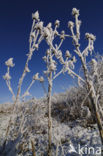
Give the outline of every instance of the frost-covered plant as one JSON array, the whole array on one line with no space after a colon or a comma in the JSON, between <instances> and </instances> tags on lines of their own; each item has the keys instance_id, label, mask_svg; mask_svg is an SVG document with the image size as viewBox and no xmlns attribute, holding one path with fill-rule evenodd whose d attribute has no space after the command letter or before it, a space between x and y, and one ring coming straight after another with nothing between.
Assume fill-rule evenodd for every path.
<instances>
[{"instance_id":1,"label":"frost-covered plant","mask_svg":"<svg viewBox=\"0 0 103 156\"><path fill-rule=\"evenodd\" d=\"M99 89L94 86L94 80L98 81L98 84L100 79L98 76L98 72L97 63L95 59L92 59L92 65L93 69L92 71L93 75L91 78L87 64L87 57L90 53L91 55L94 48L94 42L96 38L93 34L86 33L85 36L88 41L88 44L86 48L82 51L80 49L80 28L81 22L78 17L79 17L79 12L80 11L75 8L73 8L72 13L75 19L75 23L71 21L68 22L68 27L71 31L71 35L66 34L65 31L61 31L61 34L57 29L60 25L60 21L58 20L55 21L55 26L53 30L52 25L50 22L46 27L43 26L43 22L39 20L39 15L38 10L36 13L32 14L33 22L29 40L29 52L27 55L27 60L22 74L19 80L18 86L18 90L15 98L10 82L11 77L9 72L10 68L14 66L12 57L5 63L7 66L7 73L3 76L6 81L8 87L13 96L14 102L13 115L15 111L16 113L16 108L15 106L20 103L20 99L26 97L24 96L30 95L29 90L36 80L38 80L42 83L44 82L44 78L42 77L38 78L38 73L34 75L30 84L27 89L21 97L21 89L23 81L27 73L30 72L29 66L29 62L32 58L32 56L35 50L38 50L39 46L39 45L43 39L45 39L49 47L47 51L46 50L46 54L43 58L46 64L46 71L44 71L45 76L46 75L48 82L48 155L51 156L52 154L52 137L53 139L52 130L52 123L51 106L52 102L51 100L52 96L52 92L53 82L60 74L67 72L70 76L74 77L75 75L78 79L80 83L81 81L86 84L87 89L92 106L92 110L95 115L102 142L103 144L103 127L99 112L100 108L98 104L98 100L100 96ZM68 38L66 37L72 38L75 49L74 51L76 56L77 55L78 55L81 61L84 73L85 79L85 80L81 77L75 72L73 71L75 66L74 67L74 63L76 63L76 59L74 55L73 58L68 50L65 53L65 58L63 55L63 51L62 53L61 47L65 38ZM11 122L11 117L6 132L6 138L4 144L5 145ZM57 65L59 62L61 66L61 69L58 73L58 69ZM55 44L54 40L56 41L55 39L59 40L59 44ZM22 122L20 124L20 128L21 130L21 125L24 123ZM24 118L21 118L21 121L23 121ZM74 30L75 27L75 32Z\"/></svg>"},{"instance_id":2,"label":"frost-covered plant","mask_svg":"<svg viewBox=\"0 0 103 156\"><path fill-rule=\"evenodd\" d=\"M22 96L23 100L26 96L30 96L30 92L29 91L34 83L36 82L34 81L38 81L37 80L41 82L42 84L44 82L44 78L41 76L39 79L39 73L36 73L32 78L32 80L30 84L23 95Z\"/></svg>"},{"instance_id":3,"label":"frost-covered plant","mask_svg":"<svg viewBox=\"0 0 103 156\"><path fill-rule=\"evenodd\" d=\"M53 31L52 24L50 23L45 27L44 28L43 34L46 41L49 46L49 48L46 52L46 54L43 58L43 59L46 63L46 67L47 67L46 71L44 71L44 73L47 77L48 81L48 142L49 140L48 149L48 155L51 156L51 152L52 134L52 124L51 107L51 99L52 93L53 81L61 74L67 72L70 76L74 77L75 76L80 78L83 82L84 80L82 78L73 71L74 67L74 63L76 63L76 59L75 56L71 57L71 55L69 51L67 50L65 53L65 57L64 59L63 54L61 50L62 49L60 49L66 36L64 31L62 31L60 35L58 31L57 30L58 26L59 28L60 22L57 20L56 19L55 26L54 30ZM58 37L60 41L58 45L56 43L54 46L53 41ZM62 65L61 69L58 73L58 68L57 66L58 62Z\"/></svg>"},{"instance_id":4,"label":"frost-covered plant","mask_svg":"<svg viewBox=\"0 0 103 156\"><path fill-rule=\"evenodd\" d=\"M92 111L94 112L96 119L97 123L101 138L102 144L103 142L103 131L102 120L100 116L99 110L97 104L98 106L98 100L99 96L96 92L93 82L89 75L89 72L87 64L87 57L90 53L92 56L92 53L94 49L94 42L96 38L93 34L87 33L86 32L85 37L88 41L88 44L86 48L82 51L80 49L80 42L79 44L80 38L80 30L81 22L78 17L79 17L79 10L78 10L75 8L73 8L72 11L72 15L73 15L75 19L75 23L71 21L68 22L68 28L70 29L71 33L71 35L65 34L65 31L62 31L60 34L57 30L57 29L60 24L61 23L57 20L55 23L55 27L54 31L52 28L52 24L50 22L44 29L44 37L46 41L50 48L47 54L49 57L44 56L44 61L50 62L48 63L47 64L47 71L45 71L45 74L49 75L48 78L49 86L48 93L49 101L48 99L49 107L49 119L51 120L51 99L52 83L54 79L62 73L67 72L68 72L69 75L78 77L78 82L82 82L81 81L86 83L89 96L92 106ZM62 52L60 49L61 46L63 42L66 37L68 37L72 38L73 44L75 48L74 53L79 56L83 68L85 79L85 80L79 76L72 70L70 70L74 68L74 62L76 62L76 60L74 56L73 59L68 61L68 57L69 58L71 54L67 50L66 55L67 59L65 61L62 56ZM60 72L56 74L53 79L53 72L55 74L57 69L56 62L53 58L54 56L63 66L63 67ZM60 37L60 43L59 45L55 44L54 46L53 42L56 36ZM95 70L94 75L98 75L96 71L96 64L97 64L95 59L92 59L92 62ZM50 120L49 122L49 133L51 133L52 125L52 124ZM49 141L49 146L51 144L50 142L52 141ZM51 137L51 136L49 136L50 138L48 139L51 140ZM74 30L75 27L75 32ZM51 148L50 146L49 149Z\"/></svg>"},{"instance_id":5,"label":"frost-covered plant","mask_svg":"<svg viewBox=\"0 0 103 156\"><path fill-rule=\"evenodd\" d=\"M30 70L28 66L29 66L29 63L32 58L34 51L38 50L40 44L43 39L42 30L43 32L43 22L39 20L39 15L38 11L33 14L32 13L32 17L33 21L31 30L30 34L29 43L29 51L27 55L27 58L23 72L19 80L17 94L15 98L14 93L11 87L10 81L11 77L9 71L10 67L13 67L14 66L13 62L13 58L11 58L7 61L5 63L7 67L7 72L4 76L4 78L6 81L8 87L13 96L14 101L13 112L12 114L14 115L14 111L16 113L17 110L16 109L15 104L17 107L17 105L20 101L20 99L21 87L24 79L27 73L31 71ZM11 116L7 127L6 136L6 138L4 143L4 147L6 142L6 141L8 133L9 133L10 124L11 124L12 117ZM33 76L33 79L30 85L27 90L24 94L23 97L24 97L30 93L28 92L31 87L36 79ZM42 81L41 78L40 81Z\"/></svg>"},{"instance_id":6,"label":"frost-covered plant","mask_svg":"<svg viewBox=\"0 0 103 156\"><path fill-rule=\"evenodd\" d=\"M10 79L11 81L10 71L10 67L14 67L13 60L13 58L9 58L5 63L5 64L7 67L7 71L3 77L6 82L8 88L12 95L13 102L15 99L15 95L11 86L11 82Z\"/></svg>"},{"instance_id":7,"label":"frost-covered plant","mask_svg":"<svg viewBox=\"0 0 103 156\"><path fill-rule=\"evenodd\" d=\"M35 50L38 50L40 44L43 39L43 36L41 32L42 32L43 27L43 23L41 20L40 22L38 10L36 13L32 14L33 23L32 26L30 34L29 43L29 53L27 55L27 60L25 64L24 70L21 77L19 81L17 94L15 104L19 99L21 91L21 87L25 76L26 76L27 72L30 72L28 65L29 65L29 62L32 58L33 54Z\"/></svg>"},{"instance_id":8,"label":"frost-covered plant","mask_svg":"<svg viewBox=\"0 0 103 156\"><path fill-rule=\"evenodd\" d=\"M103 129L102 120L100 116L100 113L98 107L98 100L99 96L96 91L92 80L90 76L89 77L89 72L87 64L87 57L90 53L92 56L92 53L94 49L94 42L96 38L93 34L87 33L86 32L85 36L88 41L88 44L86 48L82 51L80 49L80 42L79 44L80 38L80 28L81 22L78 17L79 17L79 10L78 10L75 8L73 8L72 11L72 15L73 15L75 19L75 23L71 22L72 21L68 22L68 26L71 32L72 36L71 35L73 42L74 47L75 45L75 49L74 51L79 57L81 61L84 73L85 79L87 86L88 93L90 91L89 97L91 102L92 107L92 111L94 112L98 127L99 130L102 143L103 145ZM95 77L99 80L98 78L97 69L97 63L95 59L93 59L92 62L94 70L93 76L97 76ZM76 31L75 33L74 29L74 25L75 25ZM103 117L103 114L102 115Z\"/></svg>"}]
</instances>

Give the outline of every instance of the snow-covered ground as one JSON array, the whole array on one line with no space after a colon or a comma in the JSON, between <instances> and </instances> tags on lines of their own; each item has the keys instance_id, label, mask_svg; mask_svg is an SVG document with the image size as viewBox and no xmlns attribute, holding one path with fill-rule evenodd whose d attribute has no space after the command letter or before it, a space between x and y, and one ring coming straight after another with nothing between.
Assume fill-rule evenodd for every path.
<instances>
[{"instance_id":1,"label":"snow-covered ground","mask_svg":"<svg viewBox=\"0 0 103 156\"><path fill-rule=\"evenodd\" d=\"M32 148L31 141L34 143L35 147L36 155L39 156L44 155L42 156L47 156L48 132L48 118L46 112L46 103L45 99L41 99L43 100L36 100L28 102L24 104L21 110L19 107L19 112L17 116L13 119L15 119L14 126L11 125L10 133L8 137L7 143L5 147L5 151L1 153L1 155L10 156L32 156ZM63 123L53 117L53 122L52 120L53 125L52 134L53 132L52 141L52 152L53 156L56 156L56 151L58 154L58 156L63 156L61 155L70 156L74 155L78 156L79 155L88 156L89 154L88 148L90 147L94 148L95 156L97 156L97 149L100 145L100 140L99 135L96 124L92 125L91 127L87 127L81 126L82 119L80 119ZM0 115L0 144L2 145L4 138L8 121L12 112L5 113L1 112ZM92 155L93 150L91 150L90 156L94 156L94 152ZM78 151L81 149L83 146L83 151ZM74 153L71 151L75 151ZM78 152L82 152L81 154Z\"/></svg>"}]
</instances>

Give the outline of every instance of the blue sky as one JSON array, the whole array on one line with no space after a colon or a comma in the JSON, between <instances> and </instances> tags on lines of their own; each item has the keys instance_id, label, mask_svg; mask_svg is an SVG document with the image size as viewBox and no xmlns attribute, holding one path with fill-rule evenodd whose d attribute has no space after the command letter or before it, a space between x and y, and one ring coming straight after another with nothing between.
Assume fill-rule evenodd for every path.
<instances>
[{"instance_id":1,"label":"blue sky","mask_svg":"<svg viewBox=\"0 0 103 156\"><path fill-rule=\"evenodd\" d=\"M4 63L8 58L13 57L15 65L11 72L12 80L12 86L16 94L17 88L17 84L20 76L21 76L25 64L26 58L26 54L28 53L29 41L29 35L32 23L32 19L31 17L32 13L38 10L40 14L40 18L44 23L45 26L50 22L54 23L56 19L60 20L61 22L60 30L64 30L69 33L67 26L68 21L73 19L71 15L71 11L74 6L80 10L80 20L82 20L81 33L81 48L85 48L86 42L84 39L84 34L87 32L93 33L96 37L95 48L95 52L102 54L103 48L103 1L101 0L45 0L8 0L1 0L0 7L0 103L6 102L11 100L11 96L2 77L6 73L6 68ZM22 88L22 93L31 81L32 75L39 71L42 75L42 70L45 70L45 65L41 59L45 52L42 48L46 47L45 43L43 42L38 52L35 53L29 66L31 71L27 76L24 81ZM61 92L69 88L73 84L75 84L75 80L73 80L68 76L62 75L56 79L54 83L54 87L53 92ZM44 94L41 85L37 81L31 89L32 96L38 97L42 97ZM65 41L64 46L63 45L64 50L69 49L73 51L73 47L71 45L71 41ZM79 62L76 66L76 70L78 70Z\"/></svg>"}]
</instances>

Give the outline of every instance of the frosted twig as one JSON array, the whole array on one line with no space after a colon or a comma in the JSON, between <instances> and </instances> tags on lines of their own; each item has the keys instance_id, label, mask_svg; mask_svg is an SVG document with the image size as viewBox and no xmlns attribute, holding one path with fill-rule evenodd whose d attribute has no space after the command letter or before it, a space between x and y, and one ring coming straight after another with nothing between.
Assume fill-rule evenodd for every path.
<instances>
[{"instance_id":1,"label":"frosted twig","mask_svg":"<svg viewBox=\"0 0 103 156\"><path fill-rule=\"evenodd\" d=\"M11 86L11 82L10 79L11 81L10 71L10 67L14 67L13 60L13 58L9 58L5 63L5 64L7 67L7 71L5 75L3 77L6 82L8 88L12 95L13 102L15 99L15 95Z\"/></svg>"},{"instance_id":2,"label":"frosted twig","mask_svg":"<svg viewBox=\"0 0 103 156\"><path fill-rule=\"evenodd\" d=\"M34 83L36 81L34 80L33 79L25 92L22 96L23 99L26 95L27 97L27 93L29 93L29 91Z\"/></svg>"},{"instance_id":3,"label":"frosted twig","mask_svg":"<svg viewBox=\"0 0 103 156\"><path fill-rule=\"evenodd\" d=\"M85 80L80 77L79 75L74 72L69 68L69 70L68 71L78 78L83 82L85 83Z\"/></svg>"},{"instance_id":4,"label":"frosted twig","mask_svg":"<svg viewBox=\"0 0 103 156\"><path fill-rule=\"evenodd\" d=\"M53 80L57 78L62 72L63 74L63 68L61 71L56 74L53 78Z\"/></svg>"}]
</instances>

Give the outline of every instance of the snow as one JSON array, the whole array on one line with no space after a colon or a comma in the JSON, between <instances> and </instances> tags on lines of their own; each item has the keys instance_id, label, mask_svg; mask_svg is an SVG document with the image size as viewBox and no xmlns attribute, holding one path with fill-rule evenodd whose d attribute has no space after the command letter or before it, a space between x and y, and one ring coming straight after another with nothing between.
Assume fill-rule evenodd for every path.
<instances>
[{"instance_id":1,"label":"snow","mask_svg":"<svg viewBox=\"0 0 103 156\"><path fill-rule=\"evenodd\" d=\"M35 145L36 155L41 156L41 152L43 155L47 155L48 133L48 123L47 110L46 103L47 105L46 98L42 99L36 100L38 99L31 100L23 104L22 110L20 107L17 116L13 119L15 119L14 126L15 127L11 126L10 134L9 134L6 146L5 151L2 155L9 156L13 155L22 156L31 156L32 154L31 144L31 140L33 140ZM78 119L73 121L61 122L54 117L53 116L52 124L53 122L52 133L53 131L52 142L52 148L53 156L55 156L56 152L56 148L58 144L58 155L62 155L63 152L65 156L69 156L71 154L68 152L70 148L70 146L74 146L76 151L80 143L81 147L86 145L95 147L100 145L100 141L99 134L97 128L95 124L90 127L85 127L81 126L82 119ZM0 115L0 145L2 145L5 134L6 127L11 113L3 113L3 111ZM22 149L21 151L21 147L22 145Z\"/></svg>"}]
</instances>

